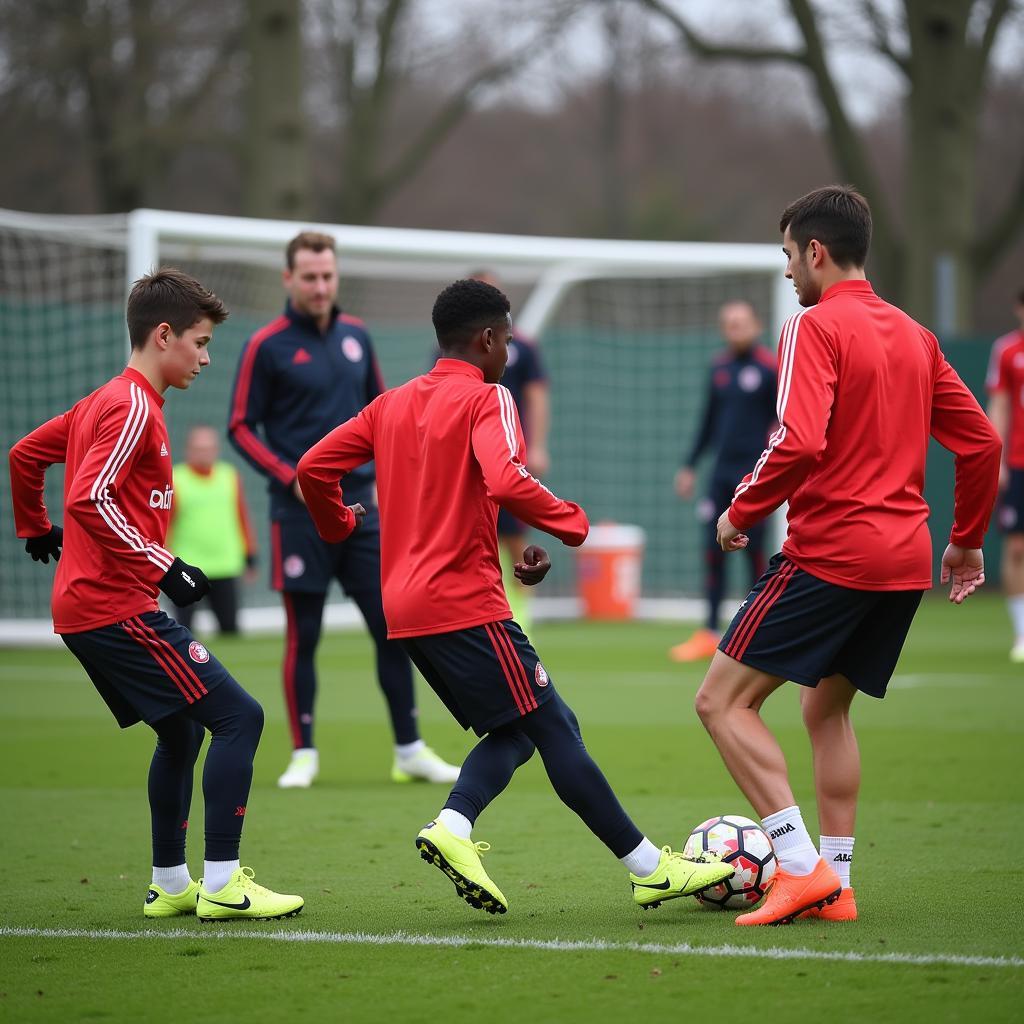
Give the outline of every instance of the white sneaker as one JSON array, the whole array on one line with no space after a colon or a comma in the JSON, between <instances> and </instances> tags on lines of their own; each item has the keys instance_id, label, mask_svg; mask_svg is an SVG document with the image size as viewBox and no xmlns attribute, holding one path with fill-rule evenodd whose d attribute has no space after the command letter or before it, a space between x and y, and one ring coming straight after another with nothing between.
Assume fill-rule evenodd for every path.
<instances>
[{"instance_id":1,"label":"white sneaker","mask_svg":"<svg viewBox=\"0 0 1024 1024\"><path fill-rule=\"evenodd\" d=\"M279 788L309 788L317 776L319 771L318 751L314 748L302 748L294 750L286 771L279 778L277 784Z\"/></svg>"},{"instance_id":2,"label":"white sneaker","mask_svg":"<svg viewBox=\"0 0 1024 1024\"><path fill-rule=\"evenodd\" d=\"M1010 661L1014 663L1024 663L1024 638L1018 638L1010 652Z\"/></svg>"},{"instance_id":3,"label":"white sneaker","mask_svg":"<svg viewBox=\"0 0 1024 1024\"><path fill-rule=\"evenodd\" d=\"M400 757L396 755L391 774L392 782L403 783L418 781L425 781L435 783L454 783L459 776L460 767L446 762L429 747L425 746L407 757Z\"/></svg>"}]
</instances>

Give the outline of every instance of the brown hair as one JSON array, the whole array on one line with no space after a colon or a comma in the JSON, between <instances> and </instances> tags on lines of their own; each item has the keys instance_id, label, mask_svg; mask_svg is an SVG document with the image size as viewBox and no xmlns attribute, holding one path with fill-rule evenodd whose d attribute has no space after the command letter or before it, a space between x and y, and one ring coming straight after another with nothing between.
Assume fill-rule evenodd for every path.
<instances>
[{"instance_id":1,"label":"brown hair","mask_svg":"<svg viewBox=\"0 0 1024 1024\"><path fill-rule=\"evenodd\" d=\"M287 270L294 270L295 256L299 250L310 250L316 253L328 250L334 253L336 245L334 237L329 234L311 231L303 231L294 237L288 244L286 251Z\"/></svg>"},{"instance_id":2,"label":"brown hair","mask_svg":"<svg viewBox=\"0 0 1024 1024\"><path fill-rule=\"evenodd\" d=\"M215 326L222 323L229 314L222 301L211 291L194 278L175 268L162 268L135 281L128 299L126 317L132 349L141 349L153 328L162 323L167 323L176 334L180 334L203 318L209 318Z\"/></svg>"},{"instance_id":3,"label":"brown hair","mask_svg":"<svg viewBox=\"0 0 1024 1024\"><path fill-rule=\"evenodd\" d=\"M833 185L817 189L796 200L785 209L780 221L780 232L788 228L801 253L814 238L825 246L833 262L843 270L852 266L863 267L866 261L872 230L871 212L867 200L852 186Z\"/></svg>"}]
</instances>

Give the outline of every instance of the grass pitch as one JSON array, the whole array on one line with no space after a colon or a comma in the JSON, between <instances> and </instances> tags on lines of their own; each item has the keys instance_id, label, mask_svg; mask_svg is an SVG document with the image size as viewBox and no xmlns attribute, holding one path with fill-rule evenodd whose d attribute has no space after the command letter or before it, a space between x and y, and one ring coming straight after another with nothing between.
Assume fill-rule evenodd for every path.
<instances>
[{"instance_id":1,"label":"grass pitch","mask_svg":"<svg viewBox=\"0 0 1024 1024\"><path fill-rule=\"evenodd\" d=\"M622 868L554 796L536 757L479 821L474 837L492 842L486 864L510 900L510 913L497 919L469 909L413 849L414 834L444 801L442 787L391 785L389 740L367 640L360 634L329 634L321 646L318 735L323 775L312 791L278 791L273 784L290 752L279 689L280 639L211 640L212 649L268 710L241 856L270 887L303 893L308 904L298 919L215 929L188 918L147 923L140 914L150 865L145 780L152 739L144 725L121 734L77 663L65 649L0 651L0 804L3 814L0 922L0 1020L231 1021L620 1021L638 1013L791 1019L934 1021L1021 1019L1024 993L1024 825L1020 784L1024 671L1005 659L1010 636L1000 600L990 594L956 609L937 598L924 602L887 701L859 698L854 709L865 769L853 878L862 920L852 925L809 923L739 932L731 915L681 900L645 914L633 905ZM540 625L532 637L554 681L580 718L586 741L631 814L655 842L680 846L693 825L715 813L749 813L691 710L702 669L672 666L664 653L686 630L658 624ZM781 738L811 833L816 835L808 749L792 685L770 699L765 715ZM457 761L472 743L421 683L423 734L444 756ZM189 857L195 875L202 866L201 789L197 778Z\"/></svg>"}]
</instances>

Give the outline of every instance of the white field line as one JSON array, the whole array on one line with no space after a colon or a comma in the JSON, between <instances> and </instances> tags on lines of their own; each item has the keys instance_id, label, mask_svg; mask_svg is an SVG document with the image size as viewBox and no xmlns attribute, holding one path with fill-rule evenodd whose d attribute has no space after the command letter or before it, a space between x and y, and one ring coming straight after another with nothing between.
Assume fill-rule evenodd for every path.
<instances>
[{"instance_id":1,"label":"white field line","mask_svg":"<svg viewBox=\"0 0 1024 1024\"><path fill-rule=\"evenodd\" d=\"M728 944L713 946L695 946L688 943L673 944L619 943L599 939L579 940L500 938L477 938L463 935L437 936L401 932L379 933L294 930L243 931L205 928L193 929L179 928L141 931L14 927L0 926L0 938L18 938L83 939L105 941L163 940L213 941L232 940L252 940L285 943L428 947L480 947L573 952L619 952L683 956L780 960L805 960L856 963L882 963L916 966L943 965L973 967L1024 968L1024 958L958 955L952 954L867 953L817 950L804 948L756 947Z\"/></svg>"}]
</instances>

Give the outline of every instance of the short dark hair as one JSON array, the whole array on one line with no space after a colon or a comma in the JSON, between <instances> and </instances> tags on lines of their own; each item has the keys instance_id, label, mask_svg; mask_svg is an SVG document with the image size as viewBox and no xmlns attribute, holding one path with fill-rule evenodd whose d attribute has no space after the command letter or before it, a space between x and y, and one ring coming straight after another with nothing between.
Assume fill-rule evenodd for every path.
<instances>
[{"instance_id":1,"label":"short dark hair","mask_svg":"<svg viewBox=\"0 0 1024 1024\"><path fill-rule=\"evenodd\" d=\"M301 250L310 250L317 253L327 250L335 254L336 242L333 236L325 233L310 231L302 231L289 242L286 249L286 259L288 271L294 269L296 253Z\"/></svg>"},{"instance_id":2,"label":"short dark hair","mask_svg":"<svg viewBox=\"0 0 1024 1024\"><path fill-rule=\"evenodd\" d=\"M510 303L505 294L495 287L482 281L471 279L463 279L450 284L438 296L432 309L432 321L439 345L444 350L458 349L466 346L476 332L505 319L510 312Z\"/></svg>"},{"instance_id":3,"label":"short dark hair","mask_svg":"<svg viewBox=\"0 0 1024 1024\"><path fill-rule=\"evenodd\" d=\"M126 317L132 349L142 349L151 331L161 323L167 323L178 336L203 318L209 318L215 326L222 323L229 314L222 301L212 292L191 276L177 269L166 267L135 280L128 299Z\"/></svg>"},{"instance_id":4,"label":"short dark hair","mask_svg":"<svg viewBox=\"0 0 1024 1024\"><path fill-rule=\"evenodd\" d=\"M863 267L866 262L872 231L872 219L869 205L863 196L852 186L831 185L814 190L793 202L785 209L780 221L780 231L788 230L802 253L812 239L816 239L826 247L831 258L839 268Z\"/></svg>"},{"instance_id":5,"label":"short dark hair","mask_svg":"<svg viewBox=\"0 0 1024 1024\"><path fill-rule=\"evenodd\" d=\"M1024 305L1024 286L1017 293L1016 298L1016 302L1021 305Z\"/></svg>"}]
</instances>

